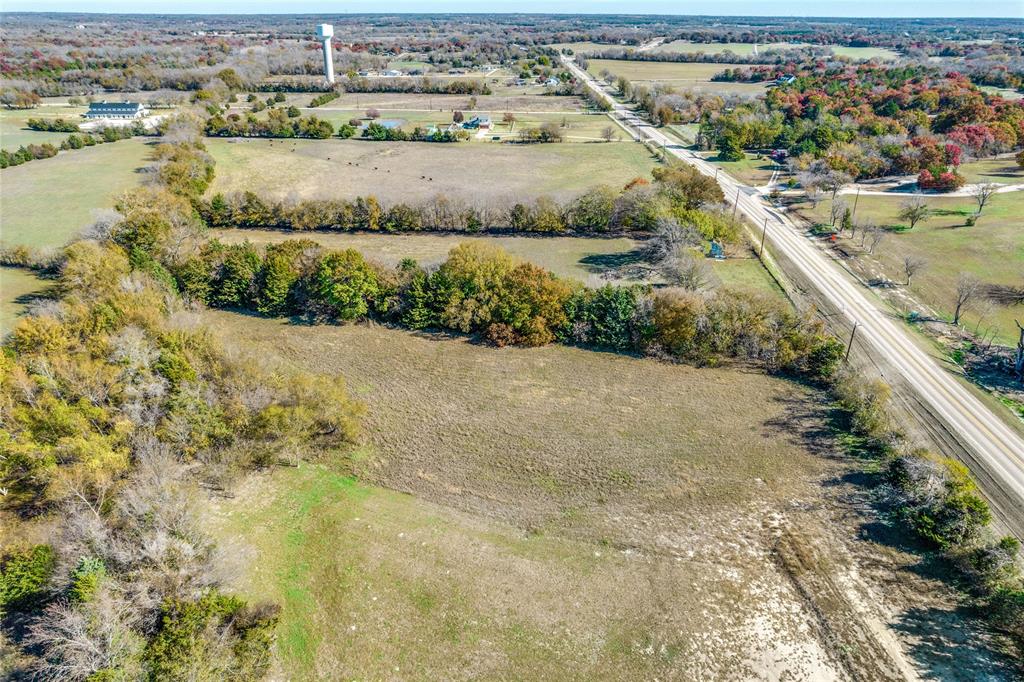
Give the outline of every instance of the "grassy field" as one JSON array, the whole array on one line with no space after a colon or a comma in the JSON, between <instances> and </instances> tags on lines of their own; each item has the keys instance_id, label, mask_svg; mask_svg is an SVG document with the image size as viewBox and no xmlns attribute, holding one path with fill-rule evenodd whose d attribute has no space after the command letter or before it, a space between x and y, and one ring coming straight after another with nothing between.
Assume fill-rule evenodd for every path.
<instances>
[{"instance_id":1,"label":"grassy field","mask_svg":"<svg viewBox=\"0 0 1024 682\"><path fill-rule=\"evenodd\" d=\"M761 519L785 509L794 498L806 501L833 466L804 449L787 428L794 405L808 405L804 389L756 374L726 370L703 371L561 347L497 352L458 340L436 340L394 331L361 327L294 327L269 321L213 314L214 326L285 361L341 377L369 405L368 440L355 459L360 479L384 488L357 484L328 466L306 466L265 477L213 510L211 526L221 538L243 538L259 556L246 577L244 591L284 603L279 665L297 679L337 676L372 679L388 677L535 679L658 677L686 668L716 677L742 676L751 658L777 652L776 636L812 659L824 659L813 640L799 635L807 615L764 554ZM738 394L758 403L758 411L734 410ZM787 606L768 616L758 605L776 600Z\"/></svg>"},{"instance_id":2,"label":"grassy field","mask_svg":"<svg viewBox=\"0 0 1024 682\"><path fill-rule=\"evenodd\" d=\"M1024 184L1024 170L1016 162L1012 154L1006 156L969 162L962 165L958 170L966 178L968 183L986 183L990 182L1005 184Z\"/></svg>"},{"instance_id":3,"label":"grassy field","mask_svg":"<svg viewBox=\"0 0 1024 682\"><path fill-rule=\"evenodd\" d=\"M658 52L719 54L728 51L741 56L753 55L753 43L697 43L686 41L673 41L656 46L652 51ZM896 59L899 55L895 52L886 48L831 46L833 53L839 56L844 56L856 59L867 59L878 58L888 60ZM784 43L758 44L758 52L763 53L769 50L783 50L807 46L807 43Z\"/></svg>"},{"instance_id":4,"label":"grassy field","mask_svg":"<svg viewBox=\"0 0 1024 682\"><path fill-rule=\"evenodd\" d=\"M48 287L49 283L35 276L31 271L19 268L4 267L0 266L0 338L6 335L13 327L33 297L43 292Z\"/></svg>"},{"instance_id":5,"label":"grassy field","mask_svg":"<svg viewBox=\"0 0 1024 682\"><path fill-rule=\"evenodd\" d=\"M837 655L868 668L886 658L858 624L877 607L845 544L856 535L856 519L832 517L830 494L850 495L845 466L819 431L825 408L816 393L792 383L739 369L698 369L564 347L490 349L467 342L369 326L306 326L212 311L204 316L226 341L253 351L271 368L279 363L335 376L368 405L365 441L348 460L329 453L319 461L250 478L230 499L220 498L209 506L206 526L245 567L238 589L248 596L283 604L274 677L293 679L846 679ZM956 615L952 602L938 603L919 588L934 584L912 572L913 558L884 551L860 569L900 583L885 594L905 594L910 610L927 606L932 618L948 618L963 638L955 660L965 680L978 673L973 649L982 639ZM927 641L952 647L944 632L930 628ZM924 660L934 647L910 649ZM907 633L915 620L895 617Z\"/></svg>"},{"instance_id":6,"label":"grassy field","mask_svg":"<svg viewBox=\"0 0 1024 682\"><path fill-rule=\"evenodd\" d=\"M307 233L236 229L215 231L216 236L229 243L237 243L247 240L255 244L277 243L286 239L309 238L331 249L355 248L368 258L389 265L396 265L404 258L414 258L423 265L434 265L443 261L453 246L470 239L480 239L497 245L516 256L545 268L561 277L576 279L592 287L620 279L614 274L618 266L638 260L640 243L630 238L545 237L513 236L481 236L438 234L417 234L397 235L360 233L356 234L323 232ZM714 273L723 285L775 295L782 295L777 285L757 259L744 254L723 261L709 260Z\"/></svg>"},{"instance_id":7,"label":"grassy field","mask_svg":"<svg viewBox=\"0 0 1024 682\"><path fill-rule=\"evenodd\" d=\"M68 137L68 133L36 131L27 128L27 122L29 118L62 118L79 123L81 115L87 108L80 107L48 105L26 110L16 110L0 108L0 149L15 150L22 145L50 143L57 145Z\"/></svg>"},{"instance_id":8,"label":"grassy field","mask_svg":"<svg viewBox=\"0 0 1024 682\"><path fill-rule=\"evenodd\" d=\"M935 216L911 230L893 230L876 250L873 257L878 263L884 276L900 283L904 282L903 259L907 256L926 259L928 265L913 278L910 290L919 300L933 307L942 315L951 318L955 304L956 283L961 272L968 273L990 283L1020 284L1024 268L1024 240L1021 236L1021 217L1024 213L1024 193L1015 192L994 196L976 226L966 228L965 219L977 209L971 198L929 198L926 203L935 210ZM1016 339L1015 319L1024 319L1021 309L995 307L989 310L974 310L966 315L966 325L973 330L978 324L981 331L993 325L1002 343L1014 343ZM898 197L860 196L855 217L885 226L902 226L897 216L902 199ZM829 201L823 201L816 210L807 212L816 220L826 222L829 214ZM845 200L852 206L853 197L846 196Z\"/></svg>"},{"instance_id":9,"label":"grassy field","mask_svg":"<svg viewBox=\"0 0 1024 682\"><path fill-rule=\"evenodd\" d=\"M63 153L53 158L34 161L0 171L0 183L3 189L3 198L0 204L0 244L7 246L24 244L35 247L60 246L91 222L95 209L111 206L117 194L141 182L143 176L140 171L147 163L148 146L142 139L136 138Z\"/></svg>"},{"instance_id":10,"label":"grassy field","mask_svg":"<svg viewBox=\"0 0 1024 682\"><path fill-rule=\"evenodd\" d=\"M717 152L709 152L701 155L706 159L721 167L723 171L745 184L756 187L766 185L770 180L776 165L769 157L759 157L754 154L747 153L742 161L726 161L718 158Z\"/></svg>"},{"instance_id":11,"label":"grassy field","mask_svg":"<svg viewBox=\"0 0 1024 682\"><path fill-rule=\"evenodd\" d=\"M737 94L753 96L763 94L767 85L760 83L711 82L711 77L727 68L738 66L733 64L682 63L592 59L588 63L588 71L598 77L604 69L617 76L623 76L633 82L657 82L683 89L726 95Z\"/></svg>"},{"instance_id":12,"label":"grassy field","mask_svg":"<svg viewBox=\"0 0 1024 682\"><path fill-rule=\"evenodd\" d=\"M385 201L420 201L442 194L474 201L504 201L520 196L534 197L541 194L567 198L602 182L619 188L637 176L648 177L657 162L643 146L630 143L550 144L545 145L385 143L350 140L238 140L210 139L207 144L218 165L213 191L253 190L271 198L302 197L352 197L372 194Z\"/></svg>"}]
</instances>

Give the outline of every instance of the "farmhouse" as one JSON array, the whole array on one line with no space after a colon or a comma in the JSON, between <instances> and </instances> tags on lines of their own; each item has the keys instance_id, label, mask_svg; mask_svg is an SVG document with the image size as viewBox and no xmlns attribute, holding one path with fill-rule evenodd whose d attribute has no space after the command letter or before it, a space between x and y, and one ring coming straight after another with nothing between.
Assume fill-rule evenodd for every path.
<instances>
[{"instance_id":1,"label":"farmhouse","mask_svg":"<svg viewBox=\"0 0 1024 682\"><path fill-rule=\"evenodd\" d=\"M89 110L83 115L89 119L134 119L144 117L148 112L141 103L133 102L109 102L104 101L90 103Z\"/></svg>"},{"instance_id":2,"label":"farmhouse","mask_svg":"<svg viewBox=\"0 0 1024 682\"><path fill-rule=\"evenodd\" d=\"M473 118L463 124L463 129L491 129L491 121L489 116L481 115Z\"/></svg>"}]
</instances>

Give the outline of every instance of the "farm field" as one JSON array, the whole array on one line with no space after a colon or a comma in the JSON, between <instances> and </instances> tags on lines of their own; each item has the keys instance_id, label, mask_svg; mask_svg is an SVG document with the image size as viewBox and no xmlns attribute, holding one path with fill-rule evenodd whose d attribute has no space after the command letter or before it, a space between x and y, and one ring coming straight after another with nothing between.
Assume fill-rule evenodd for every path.
<instances>
[{"instance_id":1,"label":"farm field","mask_svg":"<svg viewBox=\"0 0 1024 682\"><path fill-rule=\"evenodd\" d=\"M631 143L547 144L527 145L458 143L448 144L403 142L391 143L350 140L313 140L209 139L206 144L217 163L217 175L210 192L255 191L269 198L323 198L374 195L385 201L423 201L439 194L471 201L507 201L522 196L533 198L542 194L565 199L600 183L620 188L636 176L648 177L657 162L643 146Z\"/></svg>"},{"instance_id":2,"label":"farm field","mask_svg":"<svg viewBox=\"0 0 1024 682\"><path fill-rule=\"evenodd\" d=\"M25 245L35 247L55 247L63 244L91 222L96 209L113 205L114 198L121 192L140 183L143 177L141 170L147 163L148 145L143 139L135 138L62 153L53 158L34 161L0 171L0 182L3 188L3 200L0 204L0 246Z\"/></svg>"},{"instance_id":3,"label":"farm field","mask_svg":"<svg viewBox=\"0 0 1024 682\"><path fill-rule=\"evenodd\" d=\"M588 62L588 71L597 77L606 70L617 76L622 76L633 82L658 82L684 89L725 95L732 94L753 96L763 94L767 86L763 83L712 82L710 77L728 68L736 67L736 64L675 63L671 62L651 62L618 60L592 59Z\"/></svg>"},{"instance_id":4,"label":"farm field","mask_svg":"<svg viewBox=\"0 0 1024 682\"><path fill-rule=\"evenodd\" d=\"M1014 192L994 196L976 226L965 227L965 219L977 209L972 198L927 198L927 204L935 210L935 215L912 230L892 231L872 255L884 276L901 284L904 280L903 261L906 256L925 259L928 265L911 280L910 292L925 304L934 307L945 319L951 319L955 304L956 283L962 271L989 283L1019 284L1024 267L1024 242L1021 238L1020 218L1024 213L1024 193ZM996 339L1005 344L1015 343L1017 337L1014 319L1021 319L1021 310L994 306L989 310L974 310L964 316L966 327L983 329L994 328ZM883 226L898 226L901 222L897 217L902 198L864 195L859 198L856 217L861 220L869 220ZM803 209L814 221L827 222L830 209L828 200L820 203L816 210Z\"/></svg>"},{"instance_id":5,"label":"farm field","mask_svg":"<svg viewBox=\"0 0 1024 682\"><path fill-rule=\"evenodd\" d=\"M652 48L652 52L681 53L693 53L702 52L706 54L720 54L727 51L737 55L744 56L753 55L753 43L698 43L687 41L673 41L664 43ZM852 47L832 45L831 50L838 56L845 56L854 59L867 59L878 58L886 60L896 59L899 54L887 48L865 47ZM784 50L807 46L807 43L797 43L783 42L770 44L758 43L758 52L763 53L769 50Z\"/></svg>"},{"instance_id":6,"label":"farm field","mask_svg":"<svg viewBox=\"0 0 1024 682\"><path fill-rule=\"evenodd\" d=\"M985 638L956 616L954 603L924 594L936 584L912 571L916 559L873 543L856 543L872 557L861 565L849 551L859 520L832 497L854 494L843 478L849 470L819 433L825 408L808 388L740 369L699 369L565 347L493 350L461 339L443 339L371 326L306 326L212 311L205 316L226 342L244 344L271 366L278 362L342 378L368 406L365 443L345 462L336 456L252 478L230 499L215 500L206 512L206 527L234 554L249 557L239 590L252 599L272 599L283 605L275 668L292 679L424 677L433 679L746 678L831 679L845 677L843 666L885 666L886 648L868 632L894 632L881 622L867 625L864 613L891 613L893 628L931 645L908 648L926 670L945 665L934 652L951 643L930 621L942 618L960 642L956 667L967 675L998 672L998 667L970 648ZM862 581L898 583L896 602L881 605ZM737 410L737 395L759 408ZM814 429L815 450L804 445L808 429ZM850 652L842 661L828 651Z\"/></svg>"},{"instance_id":7,"label":"farm field","mask_svg":"<svg viewBox=\"0 0 1024 682\"><path fill-rule=\"evenodd\" d=\"M18 268L0 266L0 339L12 330L19 316L24 312L32 297L42 293L48 286L48 282L39 278L29 270Z\"/></svg>"},{"instance_id":8,"label":"farm field","mask_svg":"<svg viewBox=\"0 0 1024 682\"><path fill-rule=\"evenodd\" d=\"M438 234L387 234L320 232L299 232L235 229L215 231L215 235L227 243L251 242L260 245L301 238L313 240L327 248L338 249L354 248L368 258L390 266L396 265L404 258L413 258L424 265L434 265L443 261L453 246L468 240L482 240L498 245L513 255L549 270L560 277L576 279L589 286L597 286L620 279L613 274L617 266L638 261L640 241L628 238L547 237ZM781 296L781 291L757 259L745 253L722 261L708 260L716 277L724 285Z\"/></svg>"}]
</instances>

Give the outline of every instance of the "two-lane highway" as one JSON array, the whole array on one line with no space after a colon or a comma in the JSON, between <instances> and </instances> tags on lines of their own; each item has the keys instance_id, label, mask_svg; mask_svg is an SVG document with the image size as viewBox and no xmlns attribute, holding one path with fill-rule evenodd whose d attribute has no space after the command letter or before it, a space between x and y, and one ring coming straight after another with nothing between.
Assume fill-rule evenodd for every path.
<instances>
[{"instance_id":1,"label":"two-lane highway","mask_svg":"<svg viewBox=\"0 0 1024 682\"><path fill-rule=\"evenodd\" d=\"M916 394L916 400L924 405L969 456L965 458L978 478L989 483L983 487L997 515L1019 539L1024 537L1024 440L974 395L968 387L942 367L916 344L907 331L865 293L861 285L851 278L804 235L806 227L767 205L754 189L740 183L723 171L680 146L677 142L641 119L632 111L609 94L605 87L571 60L563 56L564 64L612 106L612 115L635 140L649 141L709 176L716 177L728 201L757 226L763 226L768 243L784 254L803 280L811 283L823 299L857 325L858 337L872 348L877 356L902 375L905 382Z\"/></svg>"}]
</instances>

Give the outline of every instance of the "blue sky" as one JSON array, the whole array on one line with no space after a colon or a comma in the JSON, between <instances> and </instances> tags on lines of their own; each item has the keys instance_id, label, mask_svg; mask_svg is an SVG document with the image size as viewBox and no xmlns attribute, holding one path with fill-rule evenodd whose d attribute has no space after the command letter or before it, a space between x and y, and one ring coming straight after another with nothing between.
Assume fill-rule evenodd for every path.
<instances>
[{"instance_id":1,"label":"blue sky","mask_svg":"<svg viewBox=\"0 0 1024 682\"><path fill-rule=\"evenodd\" d=\"M490 0L485 3L468 3L462 0L386 0L373 3L327 2L319 0L2 0L3 11L35 11L189 13L308 13L341 14L348 12L459 12L470 8L476 11L496 12L622 13L667 14L908 17L1024 17L1024 0L927 0L859 0L855 2L830 0L788 0L769 3L762 0L692 0L686 3L675 0L633 0L629 3L618 0Z\"/></svg>"}]
</instances>

